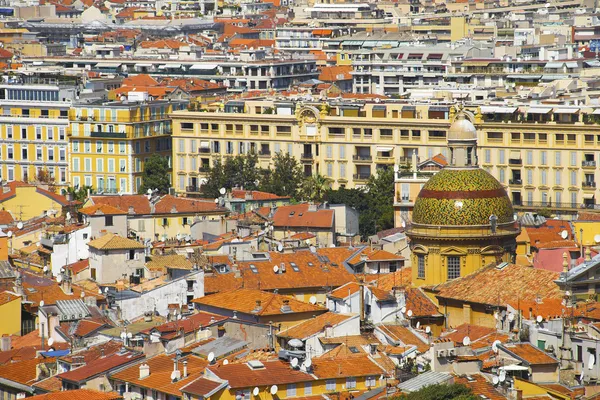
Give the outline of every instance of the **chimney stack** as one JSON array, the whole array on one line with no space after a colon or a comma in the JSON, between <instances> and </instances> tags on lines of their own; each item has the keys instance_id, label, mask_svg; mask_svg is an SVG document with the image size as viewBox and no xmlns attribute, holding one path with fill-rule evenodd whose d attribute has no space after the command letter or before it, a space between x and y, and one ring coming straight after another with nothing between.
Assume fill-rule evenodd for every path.
<instances>
[{"instance_id":1,"label":"chimney stack","mask_svg":"<svg viewBox=\"0 0 600 400\"><path fill-rule=\"evenodd\" d=\"M150 374L150 369L148 364L142 363L139 368L139 378L140 380L145 378L149 376Z\"/></svg>"},{"instance_id":2,"label":"chimney stack","mask_svg":"<svg viewBox=\"0 0 600 400\"><path fill-rule=\"evenodd\" d=\"M183 363L183 376L184 378L188 376L187 371L187 360L184 360Z\"/></svg>"},{"instance_id":3,"label":"chimney stack","mask_svg":"<svg viewBox=\"0 0 600 400\"><path fill-rule=\"evenodd\" d=\"M568 267L569 265L567 259L568 257L567 252L564 252L563 255L563 273L566 275L568 272Z\"/></svg>"}]
</instances>

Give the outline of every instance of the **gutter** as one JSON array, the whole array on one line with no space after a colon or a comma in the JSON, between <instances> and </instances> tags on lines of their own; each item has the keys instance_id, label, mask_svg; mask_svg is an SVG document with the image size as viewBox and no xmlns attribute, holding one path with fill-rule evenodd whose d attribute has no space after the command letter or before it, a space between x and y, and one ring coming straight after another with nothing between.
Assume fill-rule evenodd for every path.
<instances>
[{"instance_id":1,"label":"gutter","mask_svg":"<svg viewBox=\"0 0 600 400\"><path fill-rule=\"evenodd\" d=\"M9 380L5 378L0 377L0 384L14 388L33 394L34 393L34 389L30 386L25 385L20 383Z\"/></svg>"}]
</instances>

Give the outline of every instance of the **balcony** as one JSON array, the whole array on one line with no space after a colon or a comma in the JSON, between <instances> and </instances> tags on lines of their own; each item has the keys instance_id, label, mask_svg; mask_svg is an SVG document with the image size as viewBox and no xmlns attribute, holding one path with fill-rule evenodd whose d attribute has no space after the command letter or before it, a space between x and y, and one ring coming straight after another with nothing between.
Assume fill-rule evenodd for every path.
<instances>
[{"instance_id":1,"label":"balcony","mask_svg":"<svg viewBox=\"0 0 600 400\"><path fill-rule=\"evenodd\" d=\"M353 179L356 181L366 181L370 179L371 175L370 173L359 173L353 175Z\"/></svg>"},{"instance_id":2,"label":"balcony","mask_svg":"<svg viewBox=\"0 0 600 400\"><path fill-rule=\"evenodd\" d=\"M353 161L360 163L371 163L372 161L372 156L370 155L353 155Z\"/></svg>"},{"instance_id":3,"label":"balcony","mask_svg":"<svg viewBox=\"0 0 600 400\"><path fill-rule=\"evenodd\" d=\"M96 131L90 133L90 137L99 138L111 138L124 139L128 138L126 133L116 132L108 132Z\"/></svg>"},{"instance_id":4,"label":"balcony","mask_svg":"<svg viewBox=\"0 0 600 400\"><path fill-rule=\"evenodd\" d=\"M205 154L211 153L211 149L210 148L202 147L198 149L198 153Z\"/></svg>"},{"instance_id":5,"label":"balcony","mask_svg":"<svg viewBox=\"0 0 600 400\"><path fill-rule=\"evenodd\" d=\"M596 166L596 161L594 160L583 160L582 163L582 167L585 168L595 168Z\"/></svg>"},{"instance_id":6,"label":"balcony","mask_svg":"<svg viewBox=\"0 0 600 400\"><path fill-rule=\"evenodd\" d=\"M527 200L519 202L513 202L514 207L519 210L536 210L541 208L545 208L553 210L567 210L572 211L575 213L580 209L600 209L600 205L592 204L585 204L569 202L570 203L545 202L541 202L525 201Z\"/></svg>"},{"instance_id":7,"label":"balcony","mask_svg":"<svg viewBox=\"0 0 600 400\"><path fill-rule=\"evenodd\" d=\"M596 182L594 181L583 181L582 184L582 188L585 189L595 189L596 187Z\"/></svg>"},{"instance_id":8,"label":"balcony","mask_svg":"<svg viewBox=\"0 0 600 400\"><path fill-rule=\"evenodd\" d=\"M523 164L522 159L509 158L509 165L520 166L524 165Z\"/></svg>"},{"instance_id":9,"label":"balcony","mask_svg":"<svg viewBox=\"0 0 600 400\"><path fill-rule=\"evenodd\" d=\"M509 185L520 186L523 184L522 179L513 179L509 180Z\"/></svg>"},{"instance_id":10,"label":"balcony","mask_svg":"<svg viewBox=\"0 0 600 400\"><path fill-rule=\"evenodd\" d=\"M199 172L209 172L210 170L210 166L208 165L204 165L199 167Z\"/></svg>"},{"instance_id":11,"label":"balcony","mask_svg":"<svg viewBox=\"0 0 600 400\"><path fill-rule=\"evenodd\" d=\"M186 192L200 192L200 187L196 186L187 186L186 188Z\"/></svg>"},{"instance_id":12,"label":"balcony","mask_svg":"<svg viewBox=\"0 0 600 400\"><path fill-rule=\"evenodd\" d=\"M271 156L271 151L269 150L262 150L258 152L258 156L260 157L267 158Z\"/></svg>"},{"instance_id":13,"label":"balcony","mask_svg":"<svg viewBox=\"0 0 600 400\"><path fill-rule=\"evenodd\" d=\"M315 156L311 153L302 153L301 156L301 160L306 161L312 161L314 157Z\"/></svg>"}]
</instances>

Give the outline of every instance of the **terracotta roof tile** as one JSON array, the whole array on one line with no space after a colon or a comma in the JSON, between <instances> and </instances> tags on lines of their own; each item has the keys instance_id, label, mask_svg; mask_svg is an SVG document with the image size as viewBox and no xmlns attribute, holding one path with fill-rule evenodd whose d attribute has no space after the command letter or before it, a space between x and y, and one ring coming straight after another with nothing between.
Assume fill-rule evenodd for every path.
<instances>
[{"instance_id":1,"label":"terracotta roof tile","mask_svg":"<svg viewBox=\"0 0 600 400\"><path fill-rule=\"evenodd\" d=\"M498 346L503 350L512 356L513 355L522 360L528 365L549 365L558 364L558 360L550 356L541 350L528 343L524 343L520 344L506 344Z\"/></svg>"},{"instance_id":2,"label":"terracotta roof tile","mask_svg":"<svg viewBox=\"0 0 600 400\"><path fill-rule=\"evenodd\" d=\"M273 217L273 226L281 228L296 228L300 227L315 228L322 228L329 229L333 227L334 211L329 209L319 209L316 211L309 211L309 204L303 203L305 204L289 205L278 207Z\"/></svg>"},{"instance_id":3,"label":"terracotta roof tile","mask_svg":"<svg viewBox=\"0 0 600 400\"><path fill-rule=\"evenodd\" d=\"M292 369L288 363L287 364L279 360L263 362L264 368L252 369L248 364L232 364L213 366L207 368L209 371L221 379L229 381L229 387L233 389L246 388L251 388L257 386L284 385L287 384L314 381L314 379L310 374L297 370Z\"/></svg>"},{"instance_id":4,"label":"terracotta roof tile","mask_svg":"<svg viewBox=\"0 0 600 400\"><path fill-rule=\"evenodd\" d=\"M255 201L275 200L279 200L290 199L290 196L280 196L271 193L259 191L243 190L233 189L231 192L232 197L240 199L246 199L246 196L250 196L250 200Z\"/></svg>"},{"instance_id":5,"label":"terracotta roof tile","mask_svg":"<svg viewBox=\"0 0 600 400\"><path fill-rule=\"evenodd\" d=\"M329 66L321 68L320 73L318 79L325 82L335 82L341 80L351 80L352 78L351 71L352 73L352 66Z\"/></svg>"},{"instance_id":6,"label":"terracotta roof tile","mask_svg":"<svg viewBox=\"0 0 600 400\"><path fill-rule=\"evenodd\" d=\"M166 270L168 268L180 269L185 270L190 270L194 267L191 261L184 256L175 254L176 255L152 256L151 260L146 263L146 267L151 270Z\"/></svg>"},{"instance_id":7,"label":"terracotta roof tile","mask_svg":"<svg viewBox=\"0 0 600 400\"><path fill-rule=\"evenodd\" d=\"M65 269L67 269L71 271L74 275L79 273L88 268L89 268L89 259L84 259L65 266Z\"/></svg>"},{"instance_id":8,"label":"terracotta roof tile","mask_svg":"<svg viewBox=\"0 0 600 400\"><path fill-rule=\"evenodd\" d=\"M178 213L219 213L223 214L228 211L224 208L219 206L212 201L201 200L190 198L182 198L169 195L165 195L155 204L155 214L166 214L175 211Z\"/></svg>"},{"instance_id":9,"label":"terracotta roof tile","mask_svg":"<svg viewBox=\"0 0 600 400\"><path fill-rule=\"evenodd\" d=\"M319 306L310 304L285 296L279 294L244 288L229 292L219 293L192 300L193 302L200 305L205 305L230 310L235 310L239 312L263 316L272 315L278 315L294 313L313 312L325 312L326 308ZM291 311L282 312L282 306L287 303L291 309ZM257 305L257 301L260 301L260 310L255 312Z\"/></svg>"},{"instance_id":10,"label":"terracotta roof tile","mask_svg":"<svg viewBox=\"0 0 600 400\"><path fill-rule=\"evenodd\" d=\"M0 293L0 305L3 305L19 299L20 299L20 296L12 292L8 291L4 291Z\"/></svg>"},{"instance_id":11,"label":"terracotta roof tile","mask_svg":"<svg viewBox=\"0 0 600 400\"><path fill-rule=\"evenodd\" d=\"M423 353L429 350L430 346L418 337L412 331L405 327L400 325L385 324L383 325L379 325L378 327L384 334L388 336L393 340L397 342L401 342L405 346L412 345L416 346L418 351L421 353Z\"/></svg>"},{"instance_id":12,"label":"terracotta roof tile","mask_svg":"<svg viewBox=\"0 0 600 400\"><path fill-rule=\"evenodd\" d=\"M87 246L100 250L111 250L134 249L144 249L144 245L134 240L122 237L113 233L107 233L102 236L89 242Z\"/></svg>"},{"instance_id":13,"label":"terracotta roof tile","mask_svg":"<svg viewBox=\"0 0 600 400\"><path fill-rule=\"evenodd\" d=\"M347 262L354 265L362 262L362 257L366 256L367 261L392 261L403 260L404 257L394 254L384 250L377 249L373 249L365 248L359 253L358 253Z\"/></svg>"},{"instance_id":14,"label":"terracotta roof tile","mask_svg":"<svg viewBox=\"0 0 600 400\"><path fill-rule=\"evenodd\" d=\"M354 315L350 315L327 312L296 325L278 334L277 336L290 339L295 338L300 339L304 339L308 337L324 331L327 326L335 326L354 317Z\"/></svg>"},{"instance_id":15,"label":"terracotta roof tile","mask_svg":"<svg viewBox=\"0 0 600 400\"><path fill-rule=\"evenodd\" d=\"M376 375L378 376L385 372L382 368L375 364L369 356L365 354L350 355L345 357L330 357L327 353L320 357L312 358L313 375L320 379L324 379L350 377L359 377Z\"/></svg>"},{"instance_id":16,"label":"terracotta roof tile","mask_svg":"<svg viewBox=\"0 0 600 400\"><path fill-rule=\"evenodd\" d=\"M522 301L533 300L541 295L545 298L562 298L562 293L554 281L559 278L559 273L512 264L500 269L493 265L481 269L469 275L440 285L436 288L438 297L483 304L506 304L511 301L518 298Z\"/></svg>"},{"instance_id":17,"label":"terracotta roof tile","mask_svg":"<svg viewBox=\"0 0 600 400\"><path fill-rule=\"evenodd\" d=\"M86 215L126 215L127 213L126 211L119 209L108 204L98 204L79 209L79 212Z\"/></svg>"},{"instance_id":18,"label":"terracotta roof tile","mask_svg":"<svg viewBox=\"0 0 600 400\"><path fill-rule=\"evenodd\" d=\"M445 338L451 339L454 343L462 343L465 336L467 336L472 340L470 341L475 341L487 335L496 331L494 328L487 327L469 324L462 324L454 329L453 331L443 336Z\"/></svg>"},{"instance_id":19,"label":"terracotta roof tile","mask_svg":"<svg viewBox=\"0 0 600 400\"><path fill-rule=\"evenodd\" d=\"M61 391L57 392L38 395L29 398L35 400L78 400L82 399L89 400L115 400L122 399L122 396L115 392L101 392L93 390L87 389L76 389L78 390Z\"/></svg>"},{"instance_id":20,"label":"terracotta roof tile","mask_svg":"<svg viewBox=\"0 0 600 400\"><path fill-rule=\"evenodd\" d=\"M56 364L56 358L35 358L27 360L0 365L0 378L25 385L30 385L38 378L37 369L38 364Z\"/></svg>"},{"instance_id":21,"label":"terracotta roof tile","mask_svg":"<svg viewBox=\"0 0 600 400\"><path fill-rule=\"evenodd\" d=\"M52 376L52 377L39 381L32 385L34 388L41 389L36 392L58 392L62 390L62 381L56 376Z\"/></svg>"},{"instance_id":22,"label":"terracotta roof tile","mask_svg":"<svg viewBox=\"0 0 600 400\"><path fill-rule=\"evenodd\" d=\"M201 377L187 384L183 387L181 389L182 392L195 395L199 398L208 398L211 396L205 396L220 387L223 383L212 380L202 377Z\"/></svg>"},{"instance_id":23,"label":"terracotta roof tile","mask_svg":"<svg viewBox=\"0 0 600 400\"><path fill-rule=\"evenodd\" d=\"M15 221L14 220L10 212L4 210L0 210L0 225L9 225L13 223Z\"/></svg>"},{"instance_id":24,"label":"terracotta roof tile","mask_svg":"<svg viewBox=\"0 0 600 400\"><path fill-rule=\"evenodd\" d=\"M407 310L412 310L414 318L427 317L438 317L442 316L437 307L433 302L420 288L415 288L409 287L405 289L406 305Z\"/></svg>"},{"instance_id":25,"label":"terracotta roof tile","mask_svg":"<svg viewBox=\"0 0 600 400\"><path fill-rule=\"evenodd\" d=\"M493 400L503 400L507 398L496 390L492 383L488 382L482 375L476 374L478 375L471 375L468 377L460 376L455 378L454 382L466 386L471 389L476 396L485 396L485 398Z\"/></svg>"},{"instance_id":26,"label":"terracotta roof tile","mask_svg":"<svg viewBox=\"0 0 600 400\"><path fill-rule=\"evenodd\" d=\"M131 366L111 375L112 379L125 382L129 382L130 384L178 397L181 396L181 388L192 382L206 367L209 363L205 359L195 356L190 356L180 359L178 364L178 368L182 373L183 367L182 362L186 359L188 375L175 382L171 381L171 374L174 368L174 359L175 355L160 354L145 361L144 363L149 366L150 375L140 380L139 369L139 365Z\"/></svg>"},{"instance_id":27,"label":"terracotta roof tile","mask_svg":"<svg viewBox=\"0 0 600 400\"><path fill-rule=\"evenodd\" d=\"M145 195L128 195L118 196L120 195L110 196L103 195L101 196L91 196L91 203L96 205L101 204L105 204L127 212L129 211L129 207L133 207L135 214L150 214L151 210L149 201Z\"/></svg>"},{"instance_id":28,"label":"terracotta roof tile","mask_svg":"<svg viewBox=\"0 0 600 400\"><path fill-rule=\"evenodd\" d=\"M101 302L105 301L105 297L96 291L91 291L83 288L75 284L72 285L72 294L68 294L64 292L57 282L49 278L40 276L27 272L22 272L23 284L27 294L27 300L31 302L30 307L37 307L42 299L46 305L53 305L59 300L66 300L81 299L81 292L84 292L85 296L90 296L94 297Z\"/></svg>"},{"instance_id":29,"label":"terracotta roof tile","mask_svg":"<svg viewBox=\"0 0 600 400\"><path fill-rule=\"evenodd\" d=\"M75 356L83 357L84 362L87 364L91 364L97 360L107 356L111 355L120 351L122 347L122 342L115 340L109 340L109 341L98 345L92 346L86 349L74 352L69 355L58 358L63 362L72 363Z\"/></svg>"},{"instance_id":30,"label":"terracotta roof tile","mask_svg":"<svg viewBox=\"0 0 600 400\"><path fill-rule=\"evenodd\" d=\"M328 294L328 297L339 299L345 299L356 293L360 292L360 286L358 282L351 282L339 287Z\"/></svg>"},{"instance_id":31,"label":"terracotta roof tile","mask_svg":"<svg viewBox=\"0 0 600 400\"><path fill-rule=\"evenodd\" d=\"M168 339L176 336L183 332L186 334L198 330L227 319L227 318L219 315L205 312L199 312L178 321L169 322L141 331L141 333L148 334L155 331L161 334L161 338Z\"/></svg>"},{"instance_id":32,"label":"terracotta roof tile","mask_svg":"<svg viewBox=\"0 0 600 400\"><path fill-rule=\"evenodd\" d=\"M78 368L60 374L57 376L63 380L77 383L86 381L97 375L104 374L118 368L121 368L131 363L141 360L144 356L143 354L128 352L122 353L115 353L96 360L94 362Z\"/></svg>"}]
</instances>

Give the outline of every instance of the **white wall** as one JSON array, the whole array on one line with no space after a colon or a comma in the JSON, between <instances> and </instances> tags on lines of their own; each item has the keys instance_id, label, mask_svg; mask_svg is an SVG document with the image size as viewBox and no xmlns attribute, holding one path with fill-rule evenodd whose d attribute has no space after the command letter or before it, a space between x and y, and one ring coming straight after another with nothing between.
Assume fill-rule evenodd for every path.
<instances>
[{"instance_id":1,"label":"white wall","mask_svg":"<svg viewBox=\"0 0 600 400\"><path fill-rule=\"evenodd\" d=\"M144 292L138 297L116 302L122 308L122 319L131 320L144 314L144 312L157 310L163 316L168 315L168 304L177 304L181 305L187 304L187 296L190 295L194 298L199 298L204 296L204 272L201 270L197 271L193 271L186 276L169 282L164 285L152 290ZM188 292L187 287L187 280L194 280L193 291Z\"/></svg>"},{"instance_id":2,"label":"white wall","mask_svg":"<svg viewBox=\"0 0 600 400\"><path fill-rule=\"evenodd\" d=\"M355 313L360 314L360 299L359 292L357 292L343 300L339 299L334 299L328 298L327 303L328 309L333 312L340 313Z\"/></svg>"},{"instance_id":3,"label":"white wall","mask_svg":"<svg viewBox=\"0 0 600 400\"><path fill-rule=\"evenodd\" d=\"M61 267L89 257L89 249L87 244L89 243L91 236L91 228L89 225L69 234L69 239L67 243L63 244L54 244L51 259L51 266L52 274L56 276L60 273Z\"/></svg>"},{"instance_id":4,"label":"white wall","mask_svg":"<svg viewBox=\"0 0 600 400\"><path fill-rule=\"evenodd\" d=\"M375 324L386 322L394 322L397 320L396 315L401 319L403 318L399 310L405 305L405 298L401 296L396 297L396 302L378 302L366 285L364 292L365 300L365 305L371 305L371 312L369 319Z\"/></svg>"},{"instance_id":5,"label":"white wall","mask_svg":"<svg viewBox=\"0 0 600 400\"><path fill-rule=\"evenodd\" d=\"M92 248L90 251L89 263L91 269L96 269L96 282L101 284L108 283L113 283L117 280L123 278L124 273L128 276L135 273L136 269L143 269L145 260L145 249L135 249L135 259L129 261L127 258L129 250L109 250L107 255L104 250L99 250Z\"/></svg>"},{"instance_id":6,"label":"white wall","mask_svg":"<svg viewBox=\"0 0 600 400\"><path fill-rule=\"evenodd\" d=\"M317 357L323 354L324 350L319 338L324 337L342 337L356 335L360 335L360 318L358 314L334 326L330 329L326 329L324 332L320 332L311 336L304 341L307 354L307 358Z\"/></svg>"}]
</instances>

